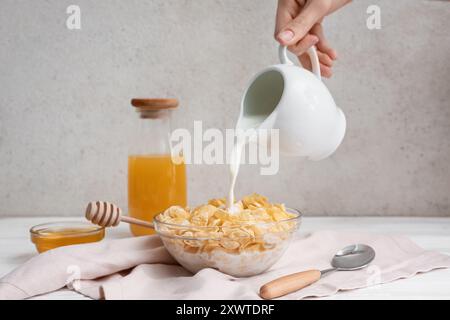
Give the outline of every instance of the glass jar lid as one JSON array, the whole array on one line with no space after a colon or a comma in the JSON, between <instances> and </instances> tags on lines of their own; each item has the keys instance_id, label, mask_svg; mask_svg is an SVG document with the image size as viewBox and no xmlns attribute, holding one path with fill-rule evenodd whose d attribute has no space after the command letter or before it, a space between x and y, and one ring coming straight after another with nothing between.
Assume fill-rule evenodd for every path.
<instances>
[{"instance_id":1,"label":"glass jar lid","mask_svg":"<svg viewBox=\"0 0 450 320\"><path fill-rule=\"evenodd\" d=\"M152 98L135 98L131 100L131 103L136 109L142 119L156 119L166 117L171 109L177 108L179 103L177 99Z\"/></svg>"},{"instance_id":2,"label":"glass jar lid","mask_svg":"<svg viewBox=\"0 0 450 320\"><path fill-rule=\"evenodd\" d=\"M141 110L149 110L154 111L168 109L172 109L178 107L179 102L177 99L167 98L169 99L157 98L135 98L131 100L131 104L135 107Z\"/></svg>"}]
</instances>

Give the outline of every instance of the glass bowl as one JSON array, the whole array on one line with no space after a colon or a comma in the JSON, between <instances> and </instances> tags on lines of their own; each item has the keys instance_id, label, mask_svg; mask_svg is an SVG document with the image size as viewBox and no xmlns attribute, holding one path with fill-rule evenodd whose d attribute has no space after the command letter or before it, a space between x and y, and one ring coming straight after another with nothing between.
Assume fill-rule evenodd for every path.
<instances>
[{"instance_id":1,"label":"glass bowl","mask_svg":"<svg viewBox=\"0 0 450 320\"><path fill-rule=\"evenodd\" d=\"M286 209L295 216L291 218L275 222L263 223L246 223L230 226L197 226L172 224L160 221L157 216L153 219L155 229L169 252L182 266L193 273L205 268L213 268L230 275L237 277L245 277L259 274L267 270L279 260L288 247L295 232L299 229L301 222L301 213L294 209Z\"/></svg>"},{"instance_id":2,"label":"glass bowl","mask_svg":"<svg viewBox=\"0 0 450 320\"><path fill-rule=\"evenodd\" d=\"M30 229L30 234L31 240L35 245L38 252L41 253L58 247L99 241L103 239L105 234L105 228L87 222L75 221L68 221L66 222L56 222L36 225Z\"/></svg>"}]
</instances>

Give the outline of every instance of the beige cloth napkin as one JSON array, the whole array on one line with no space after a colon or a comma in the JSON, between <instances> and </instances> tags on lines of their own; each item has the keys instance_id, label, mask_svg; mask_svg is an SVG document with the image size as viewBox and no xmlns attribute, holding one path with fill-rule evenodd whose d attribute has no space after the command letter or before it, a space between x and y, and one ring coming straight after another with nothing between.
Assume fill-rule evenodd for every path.
<instances>
[{"instance_id":1,"label":"beige cloth napkin","mask_svg":"<svg viewBox=\"0 0 450 320\"><path fill-rule=\"evenodd\" d=\"M248 278L235 278L213 269L205 269L193 275L178 265L165 249L157 236L152 236L106 241L96 243L59 248L36 256L0 280L0 299L21 299L57 290L67 285L71 288L87 296L98 299L259 299L258 292L261 285L280 276L313 268L325 269L329 267L330 260L334 253L344 246L355 243L364 243L374 247L377 256L368 268L356 271L332 273L309 287L284 297L286 299L301 299L307 297L318 297L331 295L340 290L350 290L410 277L420 272L427 272L433 269L450 267L450 256L431 251L423 250L406 237L400 236L384 236L346 232L320 231L303 238L296 238L280 261L264 274Z\"/></svg>"}]
</instances>

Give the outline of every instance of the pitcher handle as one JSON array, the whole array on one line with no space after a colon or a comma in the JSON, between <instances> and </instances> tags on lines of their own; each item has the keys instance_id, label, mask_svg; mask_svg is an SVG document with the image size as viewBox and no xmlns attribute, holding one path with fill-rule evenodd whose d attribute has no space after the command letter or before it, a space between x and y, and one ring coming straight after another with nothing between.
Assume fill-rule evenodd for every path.
<instances>
[{"instance_id":1,"label":"pitcher handle","mask_svg":"<svg viewBox=\"0 0 450 320\"><path fill-rule=\"evenodd\" d=\"M312 67L312 71L321 81L320 65L315 45L306 50L311 61ZM290 65L294 65L294 64L289 58L287 54L287 47L285 46L280 45L279 48L279 58L281 63L284 64Z\"/></svg>"}]
</instances>

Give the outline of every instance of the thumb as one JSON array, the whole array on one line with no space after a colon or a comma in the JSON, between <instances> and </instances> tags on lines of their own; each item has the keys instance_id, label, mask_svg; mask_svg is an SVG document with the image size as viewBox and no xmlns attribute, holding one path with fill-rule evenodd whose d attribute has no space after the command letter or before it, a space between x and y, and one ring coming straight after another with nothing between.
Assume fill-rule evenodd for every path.
<instances>
[{"instance_id":1,"label":"thumb","mask_svg":"<svg viewBox=\"0 0 450 320\"><path fill-rule=\"evenodd\" d=\"M309 1L296 18L290 21L285 27L281 29L276 38L282 45L289 46L295 44L303 38L307 34L317 21L323 18L326 14L328 9L323 4L323 2L319 1Z\"/></svg>"}]
</instances>

